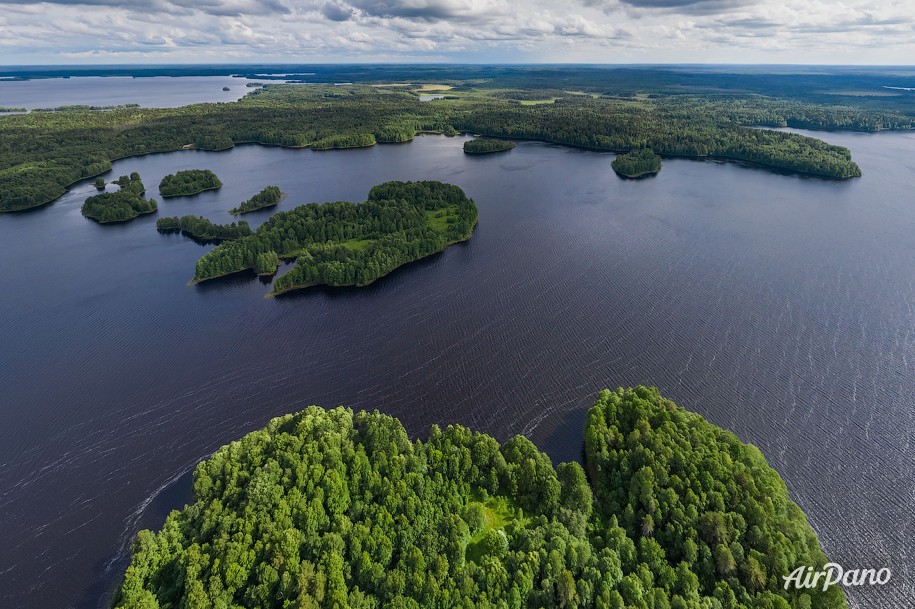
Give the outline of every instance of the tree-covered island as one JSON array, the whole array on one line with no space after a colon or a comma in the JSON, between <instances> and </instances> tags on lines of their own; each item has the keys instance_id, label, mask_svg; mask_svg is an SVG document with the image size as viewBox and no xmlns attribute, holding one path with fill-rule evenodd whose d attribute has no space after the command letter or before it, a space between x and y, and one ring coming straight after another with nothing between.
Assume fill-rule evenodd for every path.
<instances>
[{"instance_id":1,"label":"tree-covered island","mask_svg":"<svg viewBox=\"0 0 915 609\"><path fill-rule=\"evenodd\" d=\"M295 266L274 282L273 295L316 285L341 286L364 286L407 263L441 251L450 245L468 239L477 221L476 205L456 186L435 181L389 182L373 187L365 203L339 202L304 205L273 215L250 236L223 243L205 255L196 263L194 283L249 269L265 275L275 272L281 258L295 260Z\"/></svg>"},{"instance_id":2,"label":"tree-covered island","mask_svg":"<svg viewBox=\"0 0 915 609\"><path fill-rule=\"evenodd\" d=\"M186 170L165 176L159 183L159 193L164 198L194 195L206 191L220 188L223 184L211 170Z\"/></svg>"},{"instance_id":3,"label":"tree-covered island","mask_svg":"<svg viewBox=\"0 0 915 609\"><path fill-rule=\"evenodd\" d=\"M661 397L655 388L603 391L588 416L584 431L585 467L570 462L556 466L528 440L518 435L501 445L493 437L458 426L433 427L427 441L411 441L398 420L379 413L314 407L269 421L268 426L222 448L194 470L194 503L170 514L160 532L140 531L132 546L132 559L113 602L116 609L242 608L251 609L404 609L447 608L514 609L847 609L841 586L785 590L782 578L798 566L820 569L828 561L802 511L791 501L784 483L756 448Z\"/></svg>"},{"instance_id":4,"label":"tree-covered island","mask_svg":"<svg viewBox=\"0 0 915 609\"><path fill-rule=\"evenodd\" d=\"M637 178L657 174L661 168L661 158L649 148L640 148L618 156L611 164L612 169L621 177L630 178Z\"/></svg>"},{"instance_id":5,"label":"tree-covered island","mask_svg":"<svg viewBox=\"0 0 915 609\"><path fill-rule=\"evenodd\" d=\"M158 219L156 225L159 232L164 233L181 233L200 243L210 243L236 239L252 235L253 231L245 221L223 225L215 224L207 218L200 216L186 215L181 217L166 217Z\"/></svg>"},{"instance_id":6,"label":"tree-covered island","mask_svg":"<svg viewBox=\"0 0 915 609\"><path fill-rule=\"evenodd\" d=\"M282 198L283 194L278 186L267 186L263 190L244 202L236 208L233 208L229 213L233 215L242 214L265 208L276 206Z\"/></svg>"},{"instance_id":7,"label":"tree-covered island","mask_svg":"<svg viewBox=\"0 0 915 609\"><path fill-rule=\"evenodd\" d=\"M506 151L513 149L516 145L514 142L502 140L490 139L477 138L464 142L463 147L464 153L471 154L483 154Z\"/></svg>"},{"instance_id":8,"label":"tree-covered island","mask_svg":"<svg viewBox=\"0 0 915 609\"><path fill-rule=\"evenodd\" d=\"M128 221L141 215L157 211L157 202L152 199L144 199L145 188L138 173L134 172L128 176L122 176L113 182L121 188L117 191L101 193L87 198L81 208L82 215L103 224L108 223Z\"/></svg>"}]
</instances>

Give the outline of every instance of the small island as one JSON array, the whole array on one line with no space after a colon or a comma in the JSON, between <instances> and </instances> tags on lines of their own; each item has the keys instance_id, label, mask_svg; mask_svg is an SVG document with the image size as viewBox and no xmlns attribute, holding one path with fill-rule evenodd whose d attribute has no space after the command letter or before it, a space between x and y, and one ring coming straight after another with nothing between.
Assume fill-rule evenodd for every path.
<instances>
[{"instance_id":1,"label":"small island","mask_svg":"<svg viewBox=\"0 0 915 609\"><path fill-rule=\"evenodd\" d=\"M242 214L265 208L276 206L282 198L283 194L278 186L268 186L259 193L241 204L239 207L232 209L229 213L233 215Z\"/></svg>"},{"instance_id":2,"label":"small island","mask_svg":"<svg viewBox=\"0 0 915 609\"><path fill-rule=\"evenodd\" d=\"M195 195L208 190L219 189L223 184L211 170L186 170L164 176L159 185L160 195L164 198Z\"/></svg>"},{"instance_id":3,"label":"small island","mask_svg":"<svg viewBox=\"0 0 915 609\"><path fill-rule=\"evenodd\" d=\"M484 139L480 138L467 141L463 144L463 151L467 154L485 154L505 151L513 149L516 145L514 142L504 140L490 139Z\"/></svg>"},{"instance_id":4,"label":"small island","mask_svg":"<svg viewBox=\"0 0 915 609\"><path fill-rule=\"evenodd\" d=\"M313 407L271 420L266 427L222 448L195 467L192 502L181 511L171 511L160 532L141 531L132 546L132 559L111 605L116 609L199 607L413 609L430 607L630 609L848 609L842 585L785 589L783 578L798 568L819 572L828 561L802 510L791 500L786 485L757 448L662 397L656 388L639 387L601 392L584 424L584 467L576 461L556 465L529 440L519 435L504 442L458 425L433 426L427 438L414 441L397 419L377 412Z\"/></svg>"},{"instance_id":5,"label":"small island","mask_svg":"<svg viewBox=\"0 0 915 609\"><path fill-rule=\"evenodd\" d=\"M416 182L389 182L373 187L365 203L339 202L303 205L274 215L261 225L252 235L223 243L197 261L193 284L241 271L252 270L262 275L275 273L281 259L296 260L295 266L275 281L272 296L317 285L338 286L365 286L403 265L443 250L450 245L468 239L477 222L477 208L458 186L433 181Z\"/></svg>"},{"instance_id":6,"label":"small island","mask_svg":"<svg viewBox=\"0 0 915 609\"><path fill-rule=\"evenodd\" d=\"M200 243L218 243L251 235L253 232L246 221L224 225L219 225L202 216L185 215L181 217L166 217L158 219L156 225L159 232L167 234L179 232Z\"/></svg>"},{"instance_id":7,"label":"small island","mask_svg":"<svg viewBox=\"0 0 915 609\"><path fill-rule=\"evenodd\" d=\"M661 158L649 148L640 148L618 156L610 165L618 175L625 178L639 178L657 174L661 168Z\"/></svg>"},{"instance_id":8,"label":"small island","mask_svg":"<svg viewBox=\"0 0 915 609\"><path fill-rule=\"evenodd\" d=\"M81 212L85 217L95 220L101 224L127 221L142 215L157 211L157 202L152 199L144 199L145 188L138 173L134 172L129 176L122 176L113 183L119 186L120 190L113 192L105 192L87 198L81 208Z\"/></svg>"},{"instance_id":9,"label":"small island","mask_svg":"<svg viewBox=\"0 0 915 609\"><path fill-rule=\"evenodd\" d=\"M226 86L224 86L222 90L225 92L226 92L230 91L230 87Z\"/></svg>"},{"instance_id":10,"label":"small island","mask_svg":"<svg viewBox=\"0 0 915 609\"><path fill-rule=\"evenodd\" d=\"M100 191L104 191L106 187L106 182L104 178L100 176L95 180L94 185L96 189Z\"/></svg>"}]
</instances>

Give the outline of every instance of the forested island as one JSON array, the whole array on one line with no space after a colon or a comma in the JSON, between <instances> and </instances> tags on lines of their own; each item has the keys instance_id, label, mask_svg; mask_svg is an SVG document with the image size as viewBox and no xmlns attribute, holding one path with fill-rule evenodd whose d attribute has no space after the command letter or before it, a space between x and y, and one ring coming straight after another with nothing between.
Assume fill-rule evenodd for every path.
<instances>
[{"instance_id":1,"label":"forested island","mask_svg":"<svg viewBox=\"0 0 915 609\"><path fill-rule=\"evenodd\" d=\"M553 463L528 440L518 435L501 445L494 438L459 426L433 427L426 441L411 441L398 420L379 413L314 407L272 420L266 427L220 449L194 470L194 503L170 514L160 532L140 531L132 547L132 559L113 603L117 609L188 607L415 609L430 607L606 609L846 609L847 602L840 586L784 590L782 578L798 567L821 568L828 561L802 511L791 501L784 483L756 448L663 398L655 388L603 391L589 413L584 431L585 463Z\"/></svg>"},{"instance_id":2,"label":"forested island","mask_svg":"<svg viewBox=\"0 0 915 609\"><path fill-rule=\"evenodd\" d=\"M637 178L655 174L659 172L661 168L661 158L649 148L640 148L618 156L610 165L616 173L622 177L631 178Z\"/></svg>"},{"instance_id":3,"label":"forested island","mask_svg":"<svg viewBox=\"0 0 915 609\"><path fill-rule=\"evenodd\" d=\"M164 176L159 185L160 195L164 198L193 195L206 191L220 188L223 184L211 170L186 170Z\"/></svg>"},{"instance_id":4,"label":"forested island","mask_svg":"<svg viewBox=\"0 0 915 609\"><path fill-rule=\"evenodd\" d=\"M121 188L114 192L105 192L87 198L81 208L82 215L95 220L102 224L127 221L144 214L152 213L157 210L157 202L152 199L144 199L145 188L138 173L134 172L128 176L122 176L113 182Z\"/></svg>"},{"instance_id":5,"label":"forested island","mask_svg":"<svg viewBox=\"0 0 915 609\"><path fill-rule=\"evenodd\" d=\"M466 141L463 145L463 151L468 154L482 154L506 151L514 148L517 145L513 142L501 140L476 138L472 140Z\"/></svg>"},{"instance_id":6,"label":"forested island","mask_svg":"<svg viewBox=\"0 0 915 609\"><path fill-rule=\"evenodd\" d=\"M365 203L339 202L304 205L273 215L250 236L224 243L207 253L196 263L194 283L249 269L261 274L273 274L281 259L295 259L295 267L275 280L272 295L317 285L340 286L364 286L407 263L441 251L451 244L468 239L477 222L477 208L458 186L432 181L410 182L392 181L373 187Z\"/></svg>"},{"instance_id":7,"label":"forested island","mask_svg":"<svg viewBox=\"0 0 915 609\"><path fill-rule=\"evenodd\" d=\"M242 214L265 208L276 206L282 198L283 192L276 186L268 186L259 193L244 202L238 207L232 209L229 213L234 215Z\"/></svg>"},{"instance_id":8,"label":"forested island","mask_svg":"<svg viewBox=\"0 0 915 609\"><path fill-rule=\"evenodd\" d=\"M253 231L245 221L223 225L219 225L202 216L187 215L180 217L166 217L158 219L156 225L158 231L166 234L179 232L201 243L210 243L236 239L252 235Z\"/></svg>"},{"instance_id":9,"label":"forested island","mask_svg":"<svg viewBox=\"0 0 915 609\"><path fill-rule=\"evenodd\" d=\"M112 160L141 154L189 149L224 150L244 142L321 150L408 141L416 134L472 132L491 137L530 139L597 150L615 151L646 147L666 156L727 159L828 178L848 179L861 174L849 150L814 138L757 127L785 127L871 131L914 128L915 118L892 105L887 109L870 106L891 101L867 100L868 106L824 104L822 96L804 98L774 97L743 91L681 89L651 80L605 78L602 71L575 70L552 76L548 83L526 72L506 76L497 69L493 80L452 80L448 98L433 104L420 102L414 91L362 85L275 85L253 90L239 102L168 108L73 109L69 111L4 115L0 121L0 211L15 211L43 205L61 196L70 185L110 170ZM525 106L523 101L547 99L553 102ZM746 88L753 82L731 75ZM673 73L664 77L674 81L681 77ZM842 98L848 105L858 98Z\"/></svg>"}]
</instances>

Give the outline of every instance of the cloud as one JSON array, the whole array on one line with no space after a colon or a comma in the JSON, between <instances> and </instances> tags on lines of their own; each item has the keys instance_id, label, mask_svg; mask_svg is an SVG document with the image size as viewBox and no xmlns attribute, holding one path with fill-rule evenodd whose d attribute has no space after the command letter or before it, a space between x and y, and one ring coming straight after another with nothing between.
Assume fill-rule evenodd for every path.
<instances>
[{"instance_id":1,"label":"cloud","mask_svg":"<svg viewBox=\"0 0 915 609\"><path fill-rule=\"evenodd\" d=\"M914 18L903 0L528 0L522 5L512 0L52 0L0 0L0 43L4 63L53 63L66 60L129 61L131 57L177 62L238 61L264 62L381 61L580 61L590 63L613 62L733 62L910 63L915 53Z\"/></svg>"},{"instance_id":2,"label":"cloud","mask_svg":"<svg viewBox=\"0 0 915 609\"><path fill-rule=\"evenodd\" d=\"M369 16L386 18L395 17L433 21L442 20L495 19L504 14L509 6L508 2L487 0L350 0L350 4Z\"/></svg>"},{"instance_id":3,"label":"cloud","mask_svg":"<svg viewBox=\"0 0 915 609\"><path fill-rule=\"evenodd\" d=\"M322 7L321 11L322 15L330 21L339 22L347 21L353 17L354 11L350 8L332 2L328 2Z\"/></svg>"}]
</instances>

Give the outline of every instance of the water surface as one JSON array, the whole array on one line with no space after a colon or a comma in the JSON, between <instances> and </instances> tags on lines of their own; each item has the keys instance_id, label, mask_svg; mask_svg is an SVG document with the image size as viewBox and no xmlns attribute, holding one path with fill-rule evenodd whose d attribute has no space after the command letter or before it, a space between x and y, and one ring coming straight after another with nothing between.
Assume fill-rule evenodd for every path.
<instances>
[{"instance_id":1,"label":"water surface","mask_svg":"<svg viewBox=\"0 0 915 609\"><path fill-rule=\"evenodd\" d=\"M246 86L254 81L226 76L202 77L92 77L53 78L16 81L0 81L0 107L53 108L64 105L110 106L116 105L137 104L143 107L154 107L169 108L204 102L235 102L253 89ZM222 91L225 86L230 91Z\"/></svg>"},{"instance_id":2,"label":"water surface","mask_svg":"<svg viewBox=\"0 0 915 609\"><path fill-rule=\"evenodd\" d=\"M79 205L94 189L83 183L56 203L29 213L0 215L0 240L3 244L0 330L0 606L21 608L100 607L123 564L127 542L139 526L159 527L167 511L187 501L189 468L223 444L307 404L378 409L401 418L412 434L424 435L432 423L462 423L504 439L525 433L559 461L579 458L584 413L602 387L657 384L667 396L760 446L809 517L830 556L848 567L892 567L894 578L887 587L850 591L860 609L897 609L913 599L915 458L915 137L906 134L828 135L826 140L849 146L865 174L861 179L835 183L720 163L668 159L657 178L620 181L609 166L615 156L528 142L503 155L464 155L462 138L427 136L408 144L329 152L244 146L220 154L189 151L117 161L112 176L139 170L151 193L165 174L189 168L213 169L226 185L219 191L160 203L160 212L122 225L101 226L80 216ZM480 223L470 241L404 268L364 289L312 290L289 298L263 299L270 286L245 275L188 287L195 260L208 249L178 235L159 235L155 217L193 213L228 222L228 210L271 183L288 193L279 210L310 201L363 200L372 185L389 179L439 179L457 184L477 201ZM269 210L246 216L255 225L271 215Z\"/></svg>"}]
</instances>

